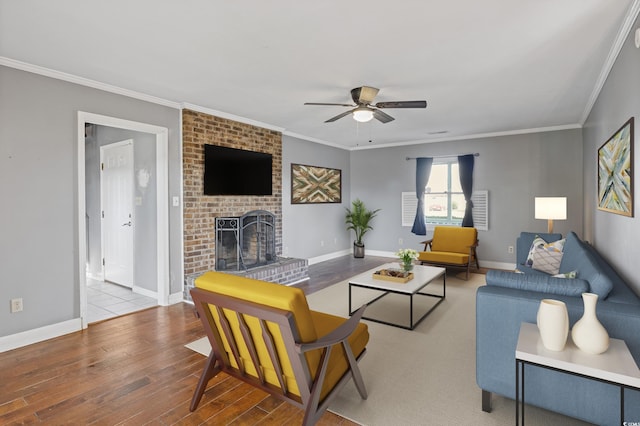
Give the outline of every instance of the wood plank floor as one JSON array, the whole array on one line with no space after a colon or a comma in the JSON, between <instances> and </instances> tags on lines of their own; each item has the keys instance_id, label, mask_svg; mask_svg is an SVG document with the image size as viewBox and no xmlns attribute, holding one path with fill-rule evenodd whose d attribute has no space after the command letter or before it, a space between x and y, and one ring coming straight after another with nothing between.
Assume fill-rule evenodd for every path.
<instances>
[{"instance_id":1,"label":"wood plank floor","mask_svg":"<svg viewBox=\"0 0 640 426\"><path fill-rule=\"evenodd\" d=\"M303 411L222 373L212 380L197 410L189 413L189 403L205 362L205 358L183 346L204 335L200 322L194 315L192 305L181 303L166 307L157 307L91 325L85 330L0 354L0 424L97 425L268 425L301 424ZM389 261L385 258L367 257L361 260L347 256L310 266L310 280L300 285L308 294ZM318 425L352 425L356 424L327 411Z\"/></svg>"}]
</instances>

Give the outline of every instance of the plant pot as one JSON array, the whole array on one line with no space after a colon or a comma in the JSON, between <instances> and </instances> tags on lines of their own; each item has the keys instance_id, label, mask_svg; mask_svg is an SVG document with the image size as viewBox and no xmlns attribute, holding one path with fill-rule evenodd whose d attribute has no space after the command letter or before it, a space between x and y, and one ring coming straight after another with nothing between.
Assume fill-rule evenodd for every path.
<instances>
[{"instance_id":1,"label":"plant pot","mask_svg":"<svg viewBox=\"0 0 640 426\"><path fill-rule=\"evenodd\" d=\"M364 244L358 244L354 241L353 248L353 252L354 258L364 258L365 254L365 248Z\"/></svg>"}]
</instances>

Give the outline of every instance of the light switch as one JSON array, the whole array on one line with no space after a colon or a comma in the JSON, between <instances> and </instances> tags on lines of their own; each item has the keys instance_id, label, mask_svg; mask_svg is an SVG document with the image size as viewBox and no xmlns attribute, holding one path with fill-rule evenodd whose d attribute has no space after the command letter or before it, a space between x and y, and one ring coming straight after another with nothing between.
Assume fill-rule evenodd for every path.
<instances>
[{"instance_id":1,"label":"light switch","mask_svg":"<svg viewBox=\"0 0 640 426\"><path fill-rule=\"evenodd\" d=\"M174 207L178 207L179 205L179 198L178 196L174 196L172 199L172 204Z\"/></svg>"}]
</instances>

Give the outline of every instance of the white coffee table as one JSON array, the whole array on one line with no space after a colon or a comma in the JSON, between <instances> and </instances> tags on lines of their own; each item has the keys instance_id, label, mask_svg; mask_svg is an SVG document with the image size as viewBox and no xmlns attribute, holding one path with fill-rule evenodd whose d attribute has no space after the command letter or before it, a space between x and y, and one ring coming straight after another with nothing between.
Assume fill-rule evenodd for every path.
<instances>
[{"instance_id":1,"label":"white coffee table","mask_svg":"<svg viewBox=\"0 0 640 426\"><path fill-rule=\"evenodd\" d=\"M625 342L618 339L610 339L610 345L607 351L598 355L591 355L578 349L569 336L565 349L561 351L552 351L545 348L542 343L536 324L522 323L515 353L516 365L516 425L520 424L524 425L524 401L525 379L524 370L525 364L533 365L565 373L600 381L620 387L620 424L624 423L624 388L640 390L640 372Z\"/></svg>"},{"instance_id":2,"label":"white coffee table","mask_svg":"<svg viewBox=\"0 0 640 426\"><path fill-rule=\"evenodd\" d=\"M379 291L383 293L366 303L370 305L382 299L389 294L399 294L409 296L409 325L394 323L364 316L362 318L375 322L398 327L405 329L412 330L446 298L446 279L445 268L419 265L415 265L413 270L414 278L406 283L399 283L376 279L373 278L373 273L382 269L400 269L399 263L388 263L375 268L353 277L349 279L349 315L351 315L356 311L352 309L352 289L356 287ZM440 299L426 311L421 317L414 321L413 317L414 305L414 296L423 296ZM423 293L419 291L425 287L438 277L442 277L443 289L441 294Z\"/></svg>"}]
</instances>

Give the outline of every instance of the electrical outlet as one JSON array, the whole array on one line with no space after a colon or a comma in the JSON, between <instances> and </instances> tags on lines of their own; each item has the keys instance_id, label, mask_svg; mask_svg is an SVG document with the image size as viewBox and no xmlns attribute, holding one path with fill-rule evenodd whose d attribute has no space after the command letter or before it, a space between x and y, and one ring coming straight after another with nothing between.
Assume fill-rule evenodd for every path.
<instances>
[{"instance_id":1,"label":"electrical outlet","mask_svg":"<svg viewBox=\"0 0 640 426\"><path fill-rule=\"evenodd\" d=\"M398 244L401 245L403 244L403 238L399 238L398 240Z\"/></svg>"},{"instance_id":2,"label":"electrical outlet","mask_svg":"<svg viewBox=\"0 0 640 426\"><path fill-rule=\"evenodd\" d=\"M512 254L513 252L514 254L514 247L512 246L508 246L508 253Z\"/></svg>"},{"instance_id":3,"label":"electrical outlet","mask_svg":"<svg viewBox=\"0 0 640 426\"><path fill-rule=\"evenodd\" d=\"M323 247L324 247L324 240L321 240L320 242L320 246Z\"/></svg>"},{"instance_id":4,"label":"electrical outlet","mask_svg":"<svg viewBox=\"0 0 640 426\"><path fill-rule=\"evenodd\" d=\"M11 299L11 303L10 312L13 313L19 312L23 311L23 299L21 298L17 298L15 299Z\"/></svg>"}]
</instances>

